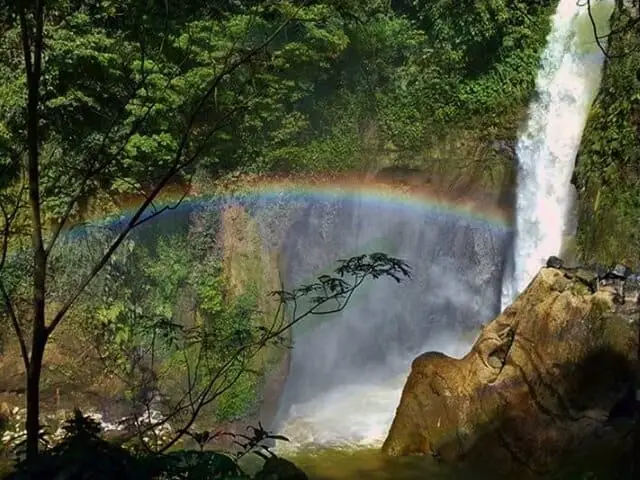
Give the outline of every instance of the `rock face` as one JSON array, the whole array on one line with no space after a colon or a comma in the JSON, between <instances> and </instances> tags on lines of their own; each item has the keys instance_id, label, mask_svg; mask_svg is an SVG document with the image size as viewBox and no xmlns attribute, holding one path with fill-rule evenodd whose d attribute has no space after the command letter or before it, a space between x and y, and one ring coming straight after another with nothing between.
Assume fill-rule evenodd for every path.
<instances>
[{"instance_id":1,"label":"rock face","mask_svg":"<svg viewBox=\"0 0 640 480\"><path fill-rule=\"evenodd\" d=\"M494 472L504 475L522 471L526 474L548 474L563 466L575 451L587 456L592 451L605 452L600 446L606 444L619 452L626 450L633 418L633 408L621 408L635 384L637 368L637 347L638 289L634 286L625 287L623 279L598 282L590 279L599 277L587 269L563 269L560 262L554 262L559 268L544 268L513 305L484 327L471 350L464 358L457 360L435 352L425 353L415 359L390 431L382 450L389 455L429 454L443 461L466 462L487 467Z\"/></svg>"},{"instance_id":2,"label":"rock face","mask_svg":"<svg viewBox=\"0 0 640 480\"><path fill-rule=\"evenodd\" d=\"M263 467L254 478L256 480L308 480L308 476L291 462L285 459L277 457L269 457L266 461Z\"/></svg>"}]
</instances>

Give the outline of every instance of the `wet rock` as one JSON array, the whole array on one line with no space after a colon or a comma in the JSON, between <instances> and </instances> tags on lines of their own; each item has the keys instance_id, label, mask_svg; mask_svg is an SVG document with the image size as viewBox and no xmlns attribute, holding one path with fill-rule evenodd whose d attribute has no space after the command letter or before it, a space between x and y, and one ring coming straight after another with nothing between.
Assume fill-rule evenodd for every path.
<instances>
[{"instance_id":1,"label":"wet rock","mask_svg":"<svg viewBox=\"0 0 640 480\"><path fill-rule=\"evenodd\" d=\"M308 480L307 475L294 464L288 460L278 457L270 457L265 463L263 467L254 478L254 480Z\"/></svg>"},{"instance_id":2,"label":"wet rock","mask_svg":"<svg viewBox=\"0 0 640 480\"><path fill-rule=\"evenodd\" d=\"M586 268L578 267L572 271L570 277L574 280L579 282L588 287L592 294L598 290L598 275L593 271Z\"/></svg>"},{"instance_id":3,"label":"wet rock","mask_svg":"<svg viewBox=\"0 0 640 480\"><path fill-rule=\"evenodd\" d=\"M627 266L620 264L618 264L611 270L610 275L611 277L624 280L625 279L630 275L631 271Z\"/></svg>"},{"instance_id":4,"label":"wet rock","mask_svg":"<svg viewBox=\"0 0 640 480\"><path fill-rule=\"evenodd\" d=\"M547 261L546 263L546 267L551 268L555 268L559 269L564 267L564 263L561 259L556 256L550 256Z\"/></svg>"},{"instance_id":5,"label":"wet rock","mask_svg":"<svg viewBox=\"0 0 640 480\"><path fill-rule=\"evenodd\" d=\"M493 150L506 156L509 158L514 159L516 158L516 153L515 146L513 141L505 140L497 140L491 143L491 147Z\"/></svg>"},{"instance_id":6,"label":"wet rock","mask_svg":"<svg viewBox=\"0 0 640 480\"><path fill-rule=\"evenodd\" d=\"M596 264L594 268L597 277L600 279L604 278L607 275L608 271L606 267L601 264Z\"/></svg>"},{"instance_id":7,"label":"wet rock","mask_svg":"<svg viewBox=\"0 0 640 480\"><path fill-rule=\"evenodd\" d=\"M623 292L625 303L636 304L640 301L640 279L632 275L624 283L623 288Z\"/></svg>"}]
</instances>

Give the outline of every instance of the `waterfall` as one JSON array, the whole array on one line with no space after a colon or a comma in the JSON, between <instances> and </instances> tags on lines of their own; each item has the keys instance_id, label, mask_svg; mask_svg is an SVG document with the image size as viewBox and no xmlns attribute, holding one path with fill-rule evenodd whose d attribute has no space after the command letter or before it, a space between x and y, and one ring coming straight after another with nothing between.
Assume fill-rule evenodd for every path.
<instances>
[{"instance_id":1,"label":"waterfall","mask_svg":"<svg viewBox=\"0 0 640 480\"><path fill-rule=\"evenodd\" d=\"M293 284L316 271L322 262L315 260L312 251L344 256L374 242L394 247L390 253L408 260L418 273L408 286L398 287L382 280L357 296L353 305L336 317L305 329L294 330L295 346L292 352L292 366L274 429L291 439L294 445L375 445L381 443L391 422L412 359L419 353L432 348L456 356L464 354L469 342L460 341L461 326L489 320L525 288L549 256L560 254L571 201L570 181L587 115L600 81L603 54L596 48L585 7L578 6L576 0L559 0L536 82L536 93L530 106L528 120L517 143L518 177L516 236L511 265L502 270L502 251L508 243L508 235L482 226L469 226L445 216L421 212L372 210L356 204L335 204L325 213L326 206L312 205L292 231L291 239L283 251L287 264L288 283ZM593 2L594 6L611 6L610 1ZM608 18L611 9L600 11L596 15Z\"/></svg>"},{"instance_id":2,"label":"waterfall","mask_svg":"<svg viewBox=\"0 0 640 480\"><path fill-rule=\"evenodd\" d=\"M506 308L528 285L549 256L560 254L571 200L570 182L583 131L591 104L599 86L604 55L595 44L595 39L589 29L581 35L580 27L591 27L585 7L575 0L560 0L553 18L536 83L536 95L529 108L528 120L519 138L516 149L518 164L516 212L516 231L511 265L506 269L502 297L502 309ZM600 23L605 29L612 7L612 1L593 2Z\"/></svg>"},{"instance_id":3,"label":"waterfall","mask_svg":"<svg viewBox=\"0 0 640 480\"><path fill-rule=\"evenodd\" d=\"M282 273L286 285L298 285L335 264L336 259L367 252L382 251L407 261L413 269L412 278L400 285L388 278L369 282L356 293L345 310L329 317L311 319L294 328L294 347L291 353L291 367L274 430L292 440L278 448L313 446L376 446L383 442L393 418L410 365L414 358L424 351L437 350L459 358L466 353L480 324L491 319L499 312L503 257L512 234L509 228L430 208L366 201L365 197L343 198L338 196L335 200L310 203L289 228L281 250L283 261Z\"/></svg>"}]
</instances>

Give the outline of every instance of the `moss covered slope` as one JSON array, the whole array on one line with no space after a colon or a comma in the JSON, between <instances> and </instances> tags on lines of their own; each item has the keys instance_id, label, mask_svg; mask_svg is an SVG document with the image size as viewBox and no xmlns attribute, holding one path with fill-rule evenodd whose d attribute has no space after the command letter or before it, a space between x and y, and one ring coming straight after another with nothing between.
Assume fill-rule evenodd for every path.
<instances>
[{"instance_id":1,"label":"moss covered slope","mask_svg":"<svg viewBox=\"0 0 640 480\"><path fill-rule=\"evenodd\" d=\"M579 223L577 240L578 252L584 261L596 261L607 263L622 261L635 266L640 265L640 86L638 78L640 70L640 28L627 28L635 16L631 10L624 8L615 12L612 21L612 30L621 32L612 37L609 47L610 58L606 65L600 92L594 104L586 127L574 177L579 196Z\"/></svg>"}]
</instances>

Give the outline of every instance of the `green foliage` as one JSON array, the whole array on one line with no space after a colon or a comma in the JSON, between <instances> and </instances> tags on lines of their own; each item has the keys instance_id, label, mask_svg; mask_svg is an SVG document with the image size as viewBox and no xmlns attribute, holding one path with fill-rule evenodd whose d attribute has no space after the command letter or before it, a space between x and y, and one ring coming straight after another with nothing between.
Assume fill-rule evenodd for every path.
<instances>
[{"instance_id":1,"label":"green foliage","mask_svg":"<svg viewBox=\"0 0 640 480\"><path fill-rule=\"evenodd\" d=\"M257 407L259 398L258 385L259 376L256 372L246 371L246 367L240 365L236 365L228 371L230 376L238 376L238 380L227 390L226 394L221 396L216 403L215 414L216 421L221 422L238 419L242 418L249 411ZM245 368L245 371L241 370Z\"/></svg>"},{"instance_id":2,"label":"green foliage","mask_svg":"<svg viewBox=\"0 0 640 480\"><path fill-rule=\"evenodd\" d=\"M612 22L612 30L622 32L612 37L610 49L613 59L607 62L600 94L594 104L584 133L575 173L575 181L580 197L578 244L579 254L586 261L596 261L606 264L621 262L636 266L640 265L640 197L637 192L640 181L640 156L638 129L640 125L640 85L637 75L640 70L640 38L636 29L625 29L624 25L631 19L625 10L617 10Z\"/></svg>"},{"instance_id":3,"label":"green foliage","mask_svg":"<svg viewBox=\"0 0 640 480\"><path fill-rule=\"evenodd\" d=\"M53 1L47 8L42 112L43 166L44 217L58 219L73 195L89 198L104 190L117 195L147 189L175 162L187 124L193 125L183 155L199 152L202 169L212 176L229 171L332 171L359 168L389 145L415 154L441 134L463 124L503 124L513 117L507 113L527 102L532 90L540 52L548 27L547 18L553 3L498 0L467 2L407 0L395 2L320 1L302 5L290 2L192 2L187 7L174 1L141 3L128 0L124 2ZM15 163L24 141L25 97L17 23L13 19L1 33L0 62L0 154L0 184L15 180ZM294 16L271 43L220 81L212 98L207 97L194 119L189 116L217 76L235 60L265 40L290 17ZM86 172L93 172L90 182L80 188ZM189 168L180 174L188 180L192 172ZM83 212L79 203L74 211L79 217Z\"/></svg>"},{"instance_id":4,"label":"green foliage","mask_svg":"<svg viewBox=\"0 0 640 480\"><path fill-rule=\"evenodd\" d=\"M212 178L229 172L336 171L367 167L384 150L401 151L406 157L416 156L427 146L438 144L443 133L471 127L486 137L508 124L515 132L514 115L529 98L548 24L549 2L501 1L464 2L382 1L249 2L68 0L47 2L39 129L42 206L44 222L60 221L73 198L71 214L82 219L89 200L103 194L114 195L147 192L181 160L199 158L199 174ZM201 387L221 369L226 371L216 386L218 419L238 416L254 403L258 374L242 375L251 369L254 351L227 358L240 347L267 336L255 313L259 291L233 298L222 278L219 258L204 227L198 241L184 236L165 238L152 246L137 238L123 245L85 292L72 313L86 325L109 367L135 386L158 365L174 375L170 386L177 396L190 380L184 371L194 362L207 373L194 383ZM26 97L18 22L10 3L0 14L0 200L4 206L21 194L18 183L24 169ZM309 294L313 315L328 298L345 302L364 278L409 274L404 265L375 254L346 264L345 269L294 292L279 292L281 301L296 301ZM85 240L87 249L75 249L73 242L62 242L52 251L48 300L54 307L67 301L113 237L113 232L99 231ZM30 299L29 271L16 257L1 271L13 296ZM188 167L172 177L175 182L190 183L196 167ZM224 384L240 378L225 395ZM355 284L339 279L340 275L355 277ZM28 217L28 209L20 209L21 221Z\"/></svg>"},{"instance_id":5,"label":"green foliage","mask_svg":"<svg viewBox=\"0 0 640 480\"><path fill-rule=\"evenodd\" d=\"M223 311L223 304L224 300L223 293L223 283L221 277L215 274L219 271L219 265L208 265L210 275L199 275L196 281L196 292L198 296L200 309L206 314L214 318L220 316Z\"/></svg>"},{"instance_id":6,"label":"green foliage","mask_svg":"<svg viewBox=\"0 0 640 480\"><path fill-rule=\"evenodd\" d=\"M151 256L140 253L132 266L140 267L149 293L152 297L152 310L168 318L172 316L175 303L181 291L189 281L195 259L187 245L186 238L178 235L160 238L155 248L155 254Z\"/></svg>"}]
</instances>

